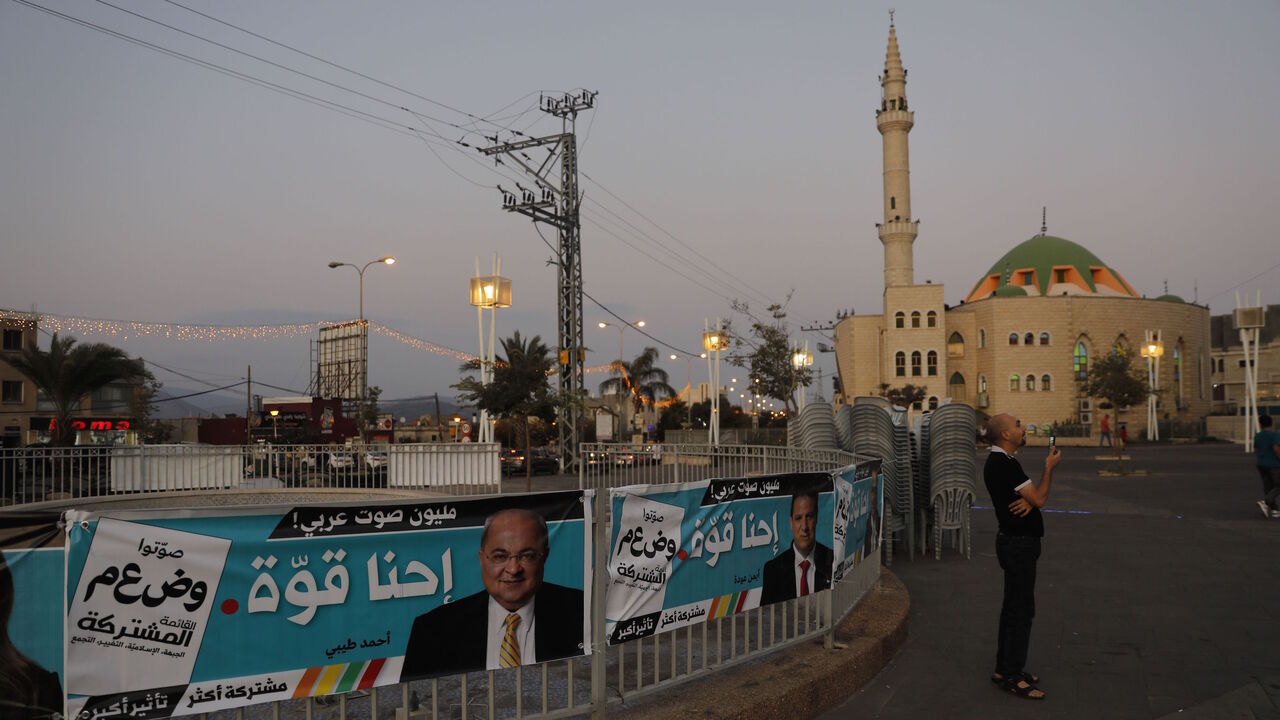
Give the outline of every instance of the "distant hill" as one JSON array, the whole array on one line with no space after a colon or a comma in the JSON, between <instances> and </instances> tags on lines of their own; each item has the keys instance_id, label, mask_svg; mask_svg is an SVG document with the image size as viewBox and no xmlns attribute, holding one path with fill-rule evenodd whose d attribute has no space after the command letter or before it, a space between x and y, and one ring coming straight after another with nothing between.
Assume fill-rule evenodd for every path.
<instances>
[{"instance_id":1,"label":"distant hill","mask_svg":"<svg viewBox=\"0 0 1280 720\"><path fill-rule=\"evenodd\" d=\"M160 419L173 419L185 417L205 417L231 414L244 415L246 402L243 396L237 399L227 392L200 394L201 390L172 386L166 384L156 396L156 417ZM434 415L436 411L435 401L430 395L406 398L381 400L379 406L382 412L393 415L397 421L402 417L412 420L424 415ZM456 413L468 418L473 408L461 406L441 396L438 410L443 418Z\"/></svg>"}]
</instances>

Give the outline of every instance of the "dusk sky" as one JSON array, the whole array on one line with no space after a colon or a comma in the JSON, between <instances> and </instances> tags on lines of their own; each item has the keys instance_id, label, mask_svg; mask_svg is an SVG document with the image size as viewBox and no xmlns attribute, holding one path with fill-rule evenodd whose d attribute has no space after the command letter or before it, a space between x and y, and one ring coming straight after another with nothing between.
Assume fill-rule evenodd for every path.
<instances>
[{"instance_id":1,"label":"dusk sky","mask_svg":"<svg viewBox=\"0 0 1280 720\"><path fill-rule=\"evenodd\" d=\"M600 303L678 349L696 350L705 318L730 317L733 297L758 308L786 299L794 338L822 341L799 326L831 321L838 309L880 313L884 256L874 228L882 213L881 139L875 127L891 6L848 2L212 2L208 0L30 0L33 4L398 124L399 132L129 42L10 0L0 8L0 308L127 321L229 325L352 319L357 313L357 273L328 261L363 263L391 253L399 263L367 270L364 294L365 317L410 336L470 354L479 352L476 315L465 294L478 254L486 271L494 251L514 284L515 307L499 312L499 335L536 334L556 345L553 255L526 217L504 212L496 185L516 176L453 140L484 147L486 135L557 133L560 123L538 111L538 92L599 91L597 108L579 117L584 289ZM1049 232L1085 245L1148 297L1167 291L1229 313L1237 290L1280 303L1280 81L1280 3L1269 0L1224 3L1155 0L1124 3L896 2L895 20L916 123L910 137L916 280L946 284L946 302L956 305L1000 255L1038 232L1046 205ZM91 334L82 340L107 342L211 384L234 383L251 363L255 379L302 391L308 384L308 336L203 342ZM373 335L369 377L389 398L453 392L459 360ZM595 323L613 319L589 300L584 304L588 367L617 357L618 334ZM376 83L189 11L184 6L385 83ZM193 37L203 37L332 83L318 82ZM170 386L201 390L201 384L163 371L156 376ZM627 330L626 356L656 343ZM686 364L662 359L678 388L686 381ZM835 370L831 354L816 358L827 379ZM694 361L693 382L706 381L706 364ZM587 375L593 393L606 374Z\"/></svg>"}]
</instances>

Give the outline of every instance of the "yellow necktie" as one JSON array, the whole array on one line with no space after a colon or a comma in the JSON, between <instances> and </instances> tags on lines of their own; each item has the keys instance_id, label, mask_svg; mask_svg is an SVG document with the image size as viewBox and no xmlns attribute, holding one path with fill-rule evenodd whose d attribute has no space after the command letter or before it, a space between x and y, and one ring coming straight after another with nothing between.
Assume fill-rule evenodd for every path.
<instances>
[{"instance_id":1,"label":"yellow necktie","mask_svg":"<svg viewBox=\"0 0 1280 720\"><path fill-rule=\"evenodd\" d=\"M500 667L505 668L519 667L521 664L519 643L516 634L516 629L520 621L519 613L510 613L504 621L505 632L500 652Z\"/></svg>"}]
</instances>

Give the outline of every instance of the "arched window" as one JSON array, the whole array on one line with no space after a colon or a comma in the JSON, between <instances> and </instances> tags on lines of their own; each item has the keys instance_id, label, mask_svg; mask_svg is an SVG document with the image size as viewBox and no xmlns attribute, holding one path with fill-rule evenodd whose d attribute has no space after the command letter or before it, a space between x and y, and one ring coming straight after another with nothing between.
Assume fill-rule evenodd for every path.
<instances>
[{"instance_id":1,"label":"arched window","mask_svg":"<svg viewBox=\"0 0 1280 720\"><path fill-rule=\"evenodd\" d=\"M895 209L896 209L896 196L891 196L890 210Z\"/></svg>"},{"instance_id":2,"label":"arched window","mask_svg":"<svg viewBox=\"0 0 1280 720\"><path fill-rule=\"evenodd\" d=\"M913 377L917 377L921 376L921 360L922 360L920 351L913 351L911 355L911 374Z\"/></svg>"},{"instance_id":3,"label":"arched window","mask_svg":"<svg viewBox=\"0 0 1280 720\"><path fill-rule=\"evenodd\" d=\"M911 316L911 328L920 328L921 316L920 311L912 311Z\"/></svg>"},{"instance_id":4,"label":"arched window","mask_svg":"<svg viewBox=\"0 0 1280 720\"><path fill-rule=\"evenodd\" d=\"M986 348L986 334L985 329L979 329L979 348Z\"/></svg>"},{"instance_id":5,"label":"arched window","mask_svg":"<svg viewBox=\"0 0 1280 720\"><path fill-rule=\"evenodd\" d=\"M1224 372L1224 359L1220 358L1217 361L1217 371L1220 373Z\"/></svg>"},{"instance_id":6,"label":"arched window","mask_svg":"<svg viewBox=\"0 0 1280 720\"><path fill-rule=\"evenodd\" d=\"M1008 337L1008 342L1010 346L1014 346L1018 345L1019 335L1015 332L1011 332Z\"/></svg>"},{"instance_id":7,"label":"arched window","mask_svg":"<svg viewBox=\"0 0 1280 720\"><path fill-rule=\"evenodd\" d=\"M1025 377L1025 390L1029 392L1036 390L1036 376L1032 373L1028 373Z\"/></svg>"},{"instance_id":8,"label":"arched window","mask_svg":"<svg viewBox=\"0 0 1280 720\"><path fill-rule=\"evenodd\" d=\"M1046 346L1050 344L1050 334L1046 331L1040 333L1039 338L1039 345Z\"/></svg>"},{"instance_id":9,"label":"arched window","mask_svg":"<svg viewBox=\"0 0 1280 720\"><path fill-rule=\"evenodd\" d=\"M938 356L936 352L931 350L927 354L926 358L927 376L936 376L938 373Z\"/></svg>"},{"instance_id":10,"label":"arched window","mask_svg":"<svg viewBox=\"0 0 1280 720\"><path fill-rule=\"evenodd\" d=\"M954 400L961 401L966 401L966 383L963 375L959 372L955 372L949 377L948 390L949 394Z\"/></svg>"},{"instance_id":11,"label":"arched window","mask_svg":"<svg viewBox=\"0 0 1280 720\"><path fill-rule=\"evenodd\" d=\"M905 314L901 311L895 312L895 328L900 329L904 328L905 324Z\"/></svg>"},{"instance_id":12,"label":"arched window","mask_svg":"<svg viewBox=\"0 0 1280 720\"><path fill-rule=\"evenodd\" d=\"M959 332L954 332L949 336L947 348L948 357L956 358L964 356L964 340L962 336Z\"/></svg>"},{"instance_id":13,"label":"arched window","mask_svg":"<svg viewBox=\"0 0 1280 720\"><path fill-rule=\"evenodd\" d=\"M1051 391L1051 376L1047 374L1043 374L1041 377L1041 383L1040 387L1041 391Z\"/></svg>"},{"instance_id":14,"label":"arched window","mask_svg":"<svg viewBox=\"0 0 1280 720\"><path fill-rule=\"evenodd\" d=\"M1020 378L1018 374L1013 374L1010 377L1009 386L1010 392L1016 392L1020 390Z\"/></svg>"},{"instance_id":15,"label":"arched window","mask_svg":"<svg viewBox=\"0 0 1280 720\"><path fill-rule=\"evenodd\" d=\"M1112 350L1113 355L1118 356L1125 354L1127 352L1128 344L1127 337L1123 334L1118 335Z\"/></svg>"},{"instance_id":16,"label":"arched window","mask_svg":"<svg viewBox=\"0 0 1280 720\"><path fill-rule=\"evenodd\" d=\"M913 403L912 408L917 411L920 411L922 408L922 402L918 400Z\"/></svg>"},{"instance_id":17,"label":"arched window","mask_svg":"<svg viewBox=\"0 0 1280 720\"><path fill-rule=\"evenodd\" d=\"M1027 332L1024 337L1023 345L1030 346L1034 345L1034 334L1031 332Z\"/></svg>"},{"instance_id":18,"label":"arched window","mask_svg":"<svg viewBox=\"0 0 1280 720\"><path fill-rule=\"evenodd\" d=\"M1088 377L1088 362L1089 364L1088 352L1083 342L1078 342L1073 353L1073 369L1074 375L1077 380L1086 380Z\"/></svg>"},{"instance_id":19,"label":"arched window","mask_svg":"<svg viewBox=\"0 0 1280 720\"><path fill-rule=\"evenodd\" d=\"M978 391L984 393L988 391L987 380L985 376L980 374L978 382Z\"/></svg>"},{"instance_id":20,"label":"arched window","mask_svg":"<svg viewBox=\"0 0 1280 720\"><path fill-rule=\"evenodd\" d=\"M928 328L935 328L937 325L937 313L931 310L927 312L926 319L926 324Z\"/></svg>"},{"instance_id":21,"label":"arched window","mask_svg":"<svg viewBox=\"0 0 1280 720\"><path fill-rule=\"evenodd\" d=\"M1182 359L1183 341L1180 337L1173 349L1173 378L1175 390L1175 397L1176 407L1181 407L1183 398L1182 373Z\"/></svg>"},{"instance_id":22,"label":"arched window","mask_svg":"<svg viewBox=\"0 0 1280 720\"><path fill-rule=\"evenodd\" d=\"M906 373L905 374L906 357L904 352L900 351L895 354L895 375L898 377L904 377Z\"/></svg>"},{"instance_id":23,"label":"arched window","mask_svg":"<svg viewBox=\"0 0 1280 720\"><path fill-rule=\"evenodd\" d=\"M928 403L928 410L936 410L938 406L938 398L935 396L930 396Z\"/></svg>"}]
</instances>

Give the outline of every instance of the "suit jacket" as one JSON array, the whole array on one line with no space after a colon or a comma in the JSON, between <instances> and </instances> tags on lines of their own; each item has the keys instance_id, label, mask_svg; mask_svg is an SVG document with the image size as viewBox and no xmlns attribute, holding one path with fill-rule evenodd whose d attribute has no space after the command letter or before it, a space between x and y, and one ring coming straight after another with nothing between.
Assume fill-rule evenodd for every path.
<instances>
[{"instance_id":1,"label":"suit jacket","mask_svg":"<svg viewBox=\"0 0 1280 720\"><path fill-rule=\"evenodd\" d=\"M487 650L488 593L481 591L418 616L414 622L406 648L400 681L424 678L485 669ZM583 613L584 595L582 591L544 582L538 590L534 607L534 649L539 663L583 654Z\"/></svg>"},{"instance_id":2,"label":"suit jacket","mask_svg":"<svg viewBox=\"0 0 1280 720\"><path fill-rule=\"evenodd\" d=\"M795 573L794 550L790 544L782 553L765 563L763 570L763 586L760 603L762 605L793 599L797 596ZM833 562L833 549L817 542L813 553L814 569L814 582L810 592L816 592L829 588Z\"/></svg>"}]
</instances>

